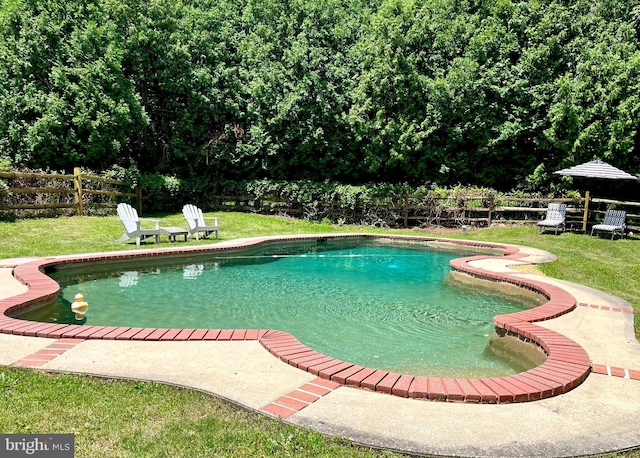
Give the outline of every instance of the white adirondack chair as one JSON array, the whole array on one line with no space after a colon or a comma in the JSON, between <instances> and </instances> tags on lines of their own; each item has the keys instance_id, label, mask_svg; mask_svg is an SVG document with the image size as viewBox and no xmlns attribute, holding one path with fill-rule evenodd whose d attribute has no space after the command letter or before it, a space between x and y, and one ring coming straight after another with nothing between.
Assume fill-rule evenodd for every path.
<instances>
[{"instance_id":1,"label":"white adirondack chair","mask_svg":"<svg viewBox=\"0 0 640 458\"><path fill-rule=\"evenodd\" d=\"M218 239L218 227L219 217L204 217L201 209L192 204L185 204L182 210L184 217L189 227L189 234L191 235L195 234L196 239L199 240L199 233L204 231L204 238L215 231L216 239ZM209 219L213 220L213 224L207 224L204 219Z\"/></svg>"},{"instance_id":2,"label":"white adirondack chair","mask_svg":"<svg viewBox=\"0 0 640 458\"><path fill-rule=\"evenodd\" d=\"M140 241L155 235L156 243L159 243L161 230L160 225L160 220L152 219L139 218L136 210L131 205L124 203L120 203L117 207L117 213L125 228L125 233L115 242L121 243L133 238L136 238L136 245L140 246ZM141 226L141 221L150 221L155 223L155 229L143 229Z\"/></svg>"}]
</instances>

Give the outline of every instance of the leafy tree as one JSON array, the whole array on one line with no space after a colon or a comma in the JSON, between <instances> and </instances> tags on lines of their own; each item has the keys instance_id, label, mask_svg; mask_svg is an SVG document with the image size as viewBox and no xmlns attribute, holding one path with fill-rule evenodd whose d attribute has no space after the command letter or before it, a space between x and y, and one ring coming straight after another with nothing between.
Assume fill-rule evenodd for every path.
<instances>
[{"instance_id":1,"label":"leafy tree","mask_svg":"<svg viewBox=\"0 0 640 458\"><path fill-rule=\"evenodd\" d=\"M557 165L566 166L598 157L620 164L633 163L634 140L637 133L640 104L640 87L638 82L640 57L633 27L630 21L631 2L591 2L581 1L571 5L573 20L567 25L566 36L571 38L566 42L564 60L567 70L556 79L554 95L547 118L547 126L543 132L551 147L563 150L562 158Z\"/></svg>"},{"instance_id":2,"label":"leafy tree","mask_svg":"<svg viewBox=\"0 0 640 458\"><path fill-rule=\"evenodd\" d=\"M17 163L34 167L54 167L69 168L70 164L99 168L105 168L117 161L120 152L126 148L132 133L142 128L148 122L132 86L122 71L123 50L114 24L106 10L94 9L91 2L48 0L15 2L3 6L1 20L2 38L0 52L7 65L0 68L0 77L6 82L0 91L0 154Z\"/></svg>"},{"instance_id":3,"label":"leafy tree","mask_svg":"<svg viewBox=\"0 0 640 458\"><path fill-rule=\"evenodd\" d=\"M152 176L172 176L194 194L230 180L256 179L338 181L355 185L370 182L455 185L459 183L507 189L517 185L550 187L552 170L598 157L637 174L640 170L635 154L639 141L640 101L639 8L633 0L420 0L242 0L236 3L229 0L3 0L0 6L0 158L17 166L104 169L116 165Z\"/></svg>"},{"instance_id":4,"label":"leafy tree","mask_svg":"<svg viewBox=\"0 0 640 458\"><path fill-rule=\"evenodd\" d=\"M146 170L175 171L176 167L185 174L198 173L209 163L228 159L225 154L219 154L220 144L233 146L243 135L243 100L245 96L243 80L240 72L236 24L239 11L233 2L202 0L187 4L166 0L154 0L147 3L129 2L126 27L127 69L150 121L148 127L137 136L133 156L141 168Z\"/></svg>"},{"instance_id":5,"label":"leafy tree","mask_svg":"<svg viewBox=\"0 0 640 458\"><path fill-rule=\"evenodd\" d=\"M349 109L351 87L357 76L348 52L358 38L366 8L358 1L345 2L336 0L307 1L303 0L249 1L243 18L246 29L251 31L243 42L242 49L244 54L250 97L248 108L251 124L249 135L265 175L278 179L301 178L319 180L327 178L355 179L359 176L358 151L354 148L346 118Z\"/></svg>"}]
</instances>

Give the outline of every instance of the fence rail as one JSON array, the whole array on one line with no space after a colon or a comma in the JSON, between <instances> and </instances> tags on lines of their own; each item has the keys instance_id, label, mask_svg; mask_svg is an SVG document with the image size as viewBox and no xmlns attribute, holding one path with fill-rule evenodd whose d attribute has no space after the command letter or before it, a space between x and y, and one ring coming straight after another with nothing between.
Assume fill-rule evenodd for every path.
<instances>
[{"instance_id":1,"label":"fence rail","mask_svg":"<svg viewBox=\"0 0 640 458\"><path fill-rule=\"evenodd\" d=\"M549 202L563 202L567 204L567 229L586 232L588 224L601 219L607 207L613 205L627 211L627 227L631 230L640 230L640 202L621 201L601 198L590 198L588 191L582 199L550 199L496 195L459 195L441 196L410 194L399 194L376 198L356 199L346 202L335 199L329 202L308 199L304 202L294 198L275 195L260 196L240 195L222 195L208 198L210 206L206 210L215 209L245 211L267 214L285 215L316 220L327 219L332 222L359 223L392 227L437 226L459 227L466 226L490 226L494 224L535 224L545 216ZM108 178L82 174L80 168L75 168L73 175L16 172L0 172L0 178L9 182L4 194L0 194L0 210L18 211L43 210L66 210L78 215L84 215L87 209L91 211L115 208L118 201L127 198L137 202L138 212L142 213L142 191L138 185L132 192L125 182Z\"/></svg>"},{"instance_id":2,"label":"fence rail","mask_svg":"<svg viewBox=\"0 0 640 458\"><path fill-rule=\"evenodd\" d=\"M267 214L276 214L303 217L315 214L315 219L327 218L332 221L355 222L361 220L393 226L404 227L437 225L450 227L477 226L489 227L493 224L536 224L546 213L548 204L552 202L567 203L566 220L567 229L586 232L588 224L593 223L604 214L606 207L613 204L619 207L640 207L640 203L595 198L591 198L587 192L584 198L576 199L551 199L504 196L451 196L437 197L411 194L396 196L391 196L368 202L358 202L349 206L340 201L324 202L301 202L297 200L275 196L219 195L214 198L216 208L225 210L248 211ZM640 231L640 214L628 211L627 228Z\"/></svg>"},{"instance_id":3,"label":"fence rail","mask_svg":"<svg viewBox=\"0 0 640 458\"><path fill-rule=\"evenodd\" d=\"M142 196L141 189L138 185L133 192L114 189L95 189L104 185L109 185L118 188L129 188L128 183L118 180L90 175L83 175L80 168L74 168L74 175L40 173L32 172L0 172L0 178L9 181L9 185L0 203L0 210L43 210L70 209L77 215L84 215L87 208L116 208L117 202L98 202L94 196L102 196L106 198L134 198L137 202L138 211L141 212ZM15 183L22 180L46 181L49 185L43 186L19 186ZM20 201L25 199L19 196L33 196L33 202L26 203ZM59 202L50 202L51 198L46 197L57 194ZM45 200L39 203L38 200Z\"/></svg>"}]
</instances>

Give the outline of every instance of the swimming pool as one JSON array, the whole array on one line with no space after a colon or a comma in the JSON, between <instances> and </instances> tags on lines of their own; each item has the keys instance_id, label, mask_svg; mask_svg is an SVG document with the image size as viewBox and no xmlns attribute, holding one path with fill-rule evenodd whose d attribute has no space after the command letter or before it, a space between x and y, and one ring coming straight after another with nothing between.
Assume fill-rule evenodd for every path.
<instances>
[{"instance_id":1,"label":"swimming pool","mask_svg":"<svg viewBox=\"0 0 640 458\"><path fill-rule=\"evenodd\" d=\"M83 324L100 326L245 329L271 328L289 332L305 345L328 356L364 366L415 375L433 375L453 377L505 376L529 369L542 362L541 358L519 359L492 352L493 316L526 310L541 303L523 298L516 300L498 295L487 289L455 281L449 275L450 261L463 255L464 249L435 249L423 243L382 239L325 239L273 245L261 248L189 258L177 262L147 261L145 265L133 264L80 266L76 268L51 269L50 276L62 286L59 299L47 307L23 314L24 319L56 323L78 324L69 307L75 295L80 292L90 304L90 310Z\"/></svg>"},{"instance_id":2,"label":"swimming pool","mask_svg":"<svg viewBox=\"0 0 640 458\"><path fill-rule=\"evenodd\" d=\"M564 334L539 326L537 322L560 317L579 306L574 296L564 289L542 280L523 276L504 266L522 262L526 264L551 260L549 256L518 246L487 242L403 235L356 234L312 234L254 237L201 246L177 245L173 247L72 255L30 259L11 264L13 277L27 287L25 291L0 300L0 333L59 340L65 345L72 345L89 340L110 340L143 342L157 350L160 356L164 350L164 342L182 342L189 348L189 342L201 342L216 348L217 343L256 342L278 359L293 367L339 384L413 399L481 403L501 403L533 401L565 393L580 385L591 372L591 361L585 349ZM315 240L320 239L381 239L404 242L409 241L444 247L457 247L477 252L473 255L455 259L450 262L453 271L469 279L475 278L500 288L509 285L543 295L548 300L536 308L492 317L497 340L506 352L519 352L523 348L544 353L546 360L532 369L510 376L475 378L452 378L433 376L417 376L370 368L327 356L304 345L288 332L274 329L147 328L34 322L21 319L22 314L58 298L60 287L46 273L80 265L91 266L115 265L122 262L146 264L152 259L168 263L203 255L228 253L292 241Z\"/></svg>"}]
</instances>

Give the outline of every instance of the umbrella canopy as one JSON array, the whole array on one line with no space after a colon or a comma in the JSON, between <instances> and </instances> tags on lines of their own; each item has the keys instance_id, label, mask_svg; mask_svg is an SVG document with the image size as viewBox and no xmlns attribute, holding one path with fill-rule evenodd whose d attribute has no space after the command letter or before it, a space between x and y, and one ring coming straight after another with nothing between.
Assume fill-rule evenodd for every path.
<instances>
[{"instance_id":1,"label":"umbrella canopy","mask_svg":"<svg viewBox=\"0 0 640 458\"><path fill-rule=\"evenodd\" d=\"M553 172L555 174L606 180L632 180L638 183L638 178L611 165L599 160L595 160L568 168ZM582 230L586 232L588 220L589 196L589 191L585 191L585 201Z\"/></svg>"},{"instance_id":2,"label":"umbrella canopy","mask_svg":"<svg viewBox=\"0 0 640 458\"><path fill-rule=\"evenodd\" d=\"M637 177L621 170L609 164L599 160L595 160L568 168L553 172L555 174L581 177L605 179L616 180L631 180L638 181Z\"/></svg>"}]
</instances>

